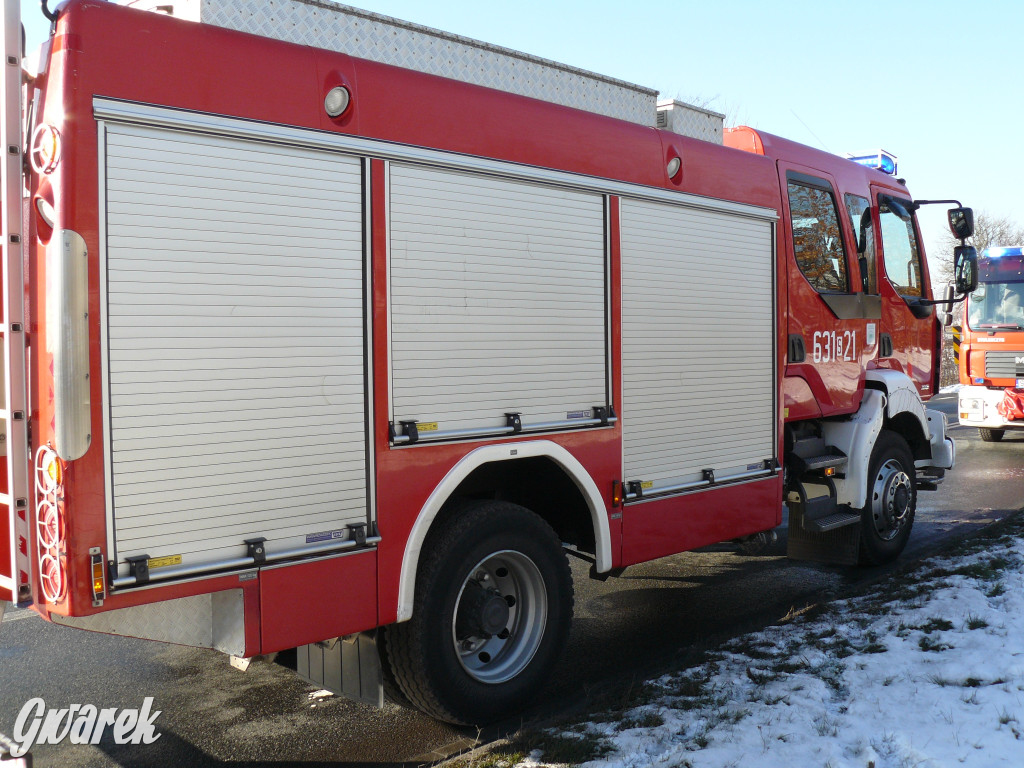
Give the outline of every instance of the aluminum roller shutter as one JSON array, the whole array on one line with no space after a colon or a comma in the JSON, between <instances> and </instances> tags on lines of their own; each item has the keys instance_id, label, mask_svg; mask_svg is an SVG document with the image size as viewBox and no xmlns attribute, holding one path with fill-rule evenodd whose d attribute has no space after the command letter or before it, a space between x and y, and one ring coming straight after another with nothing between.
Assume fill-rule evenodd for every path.
<instances>
[{"instance_id":1,"label":"aluminum roller shutter","mask_svg":"<svg viewBox=\"0 0 1024 768\"><path fill-rule=\"evenodd\" d=\"M623 446L625 480L651 483L646 492L701 480L703 469L713 469L717 478L740 474L775 456L774 272L771 221L624 198L621 209Z\"/></svg>"},{"instance_id":2,"label":"aluminum roller shutter","mask_svg":"<svg viewBox=\"0 0 1024 768\"><path fill-rule=\"evenodd\" d=\"M110 124L105 126L105 383L108 407L108 466L117 559L148 553L151 558L181 555L183 565L213 563L246 555L245 538L267 537L267 553L302 545L367 518L366 427L364 369L364 261L361 162L357 159L332 153L153 128Z\"/></svg>"},{"instance_id":3,"label":"aluminum roller shutter","mask_svg":"<svg viewBox=\"0 0 1024 768\"><path fill-rule=\"evenodd\" d=\"M523 182L394 164L390 176L390 274L393 419L434 423L441 431L504 427L506 412L520 412L523 425L580 418L593 407L606 405L606 301L604 204L601 196Z\"/></svg>"}]
</instances>

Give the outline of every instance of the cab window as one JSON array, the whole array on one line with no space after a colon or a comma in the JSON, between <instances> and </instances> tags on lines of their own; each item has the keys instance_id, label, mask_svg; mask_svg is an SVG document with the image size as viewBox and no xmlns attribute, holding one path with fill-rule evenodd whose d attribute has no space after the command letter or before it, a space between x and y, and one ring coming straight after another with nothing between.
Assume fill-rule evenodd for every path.
<instances>
[{"instance_id":1,"label":"cab window","mask_svg":"<svg viewBox=\"0 0 1024 768\"><path fill-rule=\"evenodd\" d=\"M900 296L922 296L922 269L920 259L920 251L914 229L913 218L910 212L909 202L886 196L879 196L879 218L885 269L888 278Z\"/></svg>"},{"instance_id":2,"label":"cab window","mask_svg":"<svg viewBox=\"0 0 1024 768\"><path fill-rule=\"evenodd\" d=\"M846 254L841 233L837 208L830 185L827 181L791 172L788 176L788 191L795 258L801 272L815 290L821 293L849 292L849 283L846 262Z\"/></svg>"},{"instance_id":3,"label":"cab window","mask_svg":"<svg viewBox=\"0 0 1024 768\"><path fill-rule=\"evenodd\" d=\"M872 219L869 201L867 198L847 193L844 198L848 215L855 238L862 289L866 294L878 294L876 254Z\"/></svg>"}]
</instances>

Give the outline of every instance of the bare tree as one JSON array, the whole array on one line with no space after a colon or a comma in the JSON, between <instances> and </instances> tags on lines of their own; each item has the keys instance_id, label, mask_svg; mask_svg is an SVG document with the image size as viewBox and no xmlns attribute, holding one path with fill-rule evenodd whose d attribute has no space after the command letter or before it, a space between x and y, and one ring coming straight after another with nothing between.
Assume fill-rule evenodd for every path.
<instances>
[{"instance_id":1,"label":"bare tree","mask_svg":"<svg viewBox=\"0 0 1024 768\"><path fill-rule=\"evenodd\" d=\"M975 231L970 243L980 252L989 247L998 246L1024 246L1024 228L1008 217L999 217L981 210L975 210ZM951 259L938 260L937 269L938 282L943 283L953 281L953 265ZM943 240L943 252L948 254L961 242L947 230Z\"/></svg>"}]
</instances>

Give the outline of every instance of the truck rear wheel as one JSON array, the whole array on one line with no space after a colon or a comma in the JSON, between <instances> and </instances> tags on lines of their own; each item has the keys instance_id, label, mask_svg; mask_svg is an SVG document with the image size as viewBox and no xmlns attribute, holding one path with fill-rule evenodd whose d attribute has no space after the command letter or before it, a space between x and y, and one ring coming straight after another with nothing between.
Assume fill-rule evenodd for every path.
<instances>
[{"instance_id":1,"label":"truck rear wheel","mask_svg":"<svg viewBox=\"0 0 1024 768\"><path fill-rule=\"evenodd\" d=\"M998 442L1002 440L1005 430L1001 429L987 428L979 428L980 437L985 442Z\"/></svg>"},{"instance_id":2,"label":"truck rear wheel","mask_svg":"<svg viewBox=\"0 0 1024 768\"><path fill-rule=\"evenodd\" d=\"M465 506L440 530L426 540L419 569L413 614L409 621L387 627L388 657L394 679L410 703L433 717L457 724L482 724L510 714L525 705L548 680L566 642L572 615L573 591L568 561L554 532L546 522L527 509L506 502L486 501Z\"/></svg>"},{"instance_id":3,"label":"truck rear wheel","mask_svg":"<svg viewBox=\"0 0 1024 768\"><path fill-rule=\"evenodd\" d=\"M884 430L878 436L871 455L866 504L862 510L860 562L865 565L878 565L892 561L903 551L909 539L916 511L915 465L907 442L895 432Z\"/></svg>"}]
</instances>

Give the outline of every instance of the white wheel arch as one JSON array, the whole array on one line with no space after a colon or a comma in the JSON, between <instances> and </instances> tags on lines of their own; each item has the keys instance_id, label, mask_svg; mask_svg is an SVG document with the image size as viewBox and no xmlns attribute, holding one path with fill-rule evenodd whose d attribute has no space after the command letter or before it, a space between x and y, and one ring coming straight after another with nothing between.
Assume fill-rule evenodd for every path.
<instances>
[{"instance_id":1,"label":"white wheel arch","mask_svg":"<svg viewBox=\"0 0 1024 768\"><path fill-rule=\"evenodd\" d=\"M924 405L912 380L905 374L898 371L882 369L867 370L866 377L867 381L878 382L884 387L887 397L887 415L890 419L899 413L908 412L914 415L921 422L922 431L926 438L929 436L929 427Z\"/></svg>"},{"instance_id":2,"label":"white wheel arch","mask_svg":"<svg viewBox=\"0 0 1024 768\"><path fill-rule=\"evenodd\" d=\"M940 432L937 419L929 417L912 380L904 373L892 370L874 369L866 373L866 380L880 384L884 391L875 388L866 390L857 413L842 421L824 423L823 428L826 441L840 449L849 457L844 478L834 480L839 504L847 504L856 509L864 506L867 496L867 474L872 450L886 418L890 419L902 413L912 414L919 422L925 439L933 443L933 453L937 444L945 445L944 427Z\"/></svg>"},{"instance_id":3,"label":"white wheel arch","mask_svg":"<svg viewBox=\"0 0 1024 768\"><path fill-rule=\"evenodd\" d=\"M488 463L519 460L525 458L546 457L558 464L573 480L583 495L589 508L595 535L596 571L605 573L612 568L610 531L605 504L594 480L580 462L562 446L547 440L539 440L481 447L464 456L447 474L434 490L421 509L407 541L401 569L397 611L397 621L405 621L412 617L417 571L424 541L440 510L461 483L476 469Z\"/></svg>"}]
</instances>

